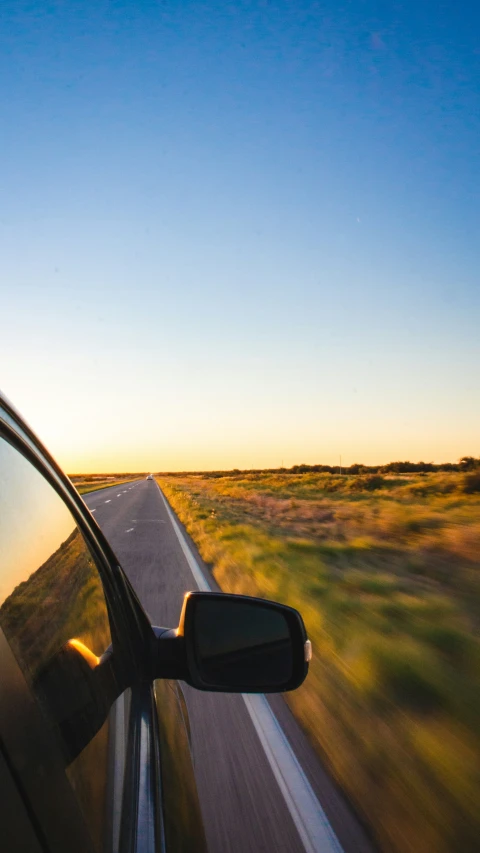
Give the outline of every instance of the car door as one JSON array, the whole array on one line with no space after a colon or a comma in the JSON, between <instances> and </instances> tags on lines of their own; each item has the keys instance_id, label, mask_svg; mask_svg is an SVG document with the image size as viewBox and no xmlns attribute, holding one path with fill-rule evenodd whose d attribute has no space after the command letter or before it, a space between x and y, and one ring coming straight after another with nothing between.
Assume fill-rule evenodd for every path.
<instances>
[{"instance_id":1,"label":"car door","mask_svg":"<svg viewBox=\"0 0 480 853\"><path fill-rule=\"evenodd\" d=\"M167 683L158 681L154 692L146 661L151 628L112 552L71 486L26 427L9 409L0 410L0 783L3 803L12 804L2 820L3 836L17 839L12 850L112 853L151 852L164 849L203 850L204 840L181 704L173 699Z\"/></svg>"}]
</instances>

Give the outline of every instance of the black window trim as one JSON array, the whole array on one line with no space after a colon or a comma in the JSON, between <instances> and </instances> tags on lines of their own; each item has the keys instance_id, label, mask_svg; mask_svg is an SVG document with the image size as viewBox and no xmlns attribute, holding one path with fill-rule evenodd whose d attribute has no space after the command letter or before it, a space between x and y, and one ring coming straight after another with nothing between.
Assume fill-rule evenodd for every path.
<instances>
[{"instance_id":1,"label":"black window trim","mask_svg":"<svg viewBox=\"0 0 480 853\"><path fill-rule=\"evenodd\" d=\"M8 758L14 780L36 828L36 834L46 853L94 853L90 836L78 803L67 779L59 748L3 632L0 627L0 746ZM151 695L153 688L151 664L155 635L147 616L108 542L81 497L41 443L0 393L0 435L24 457L45 479L64 502L78 526L95 561L103 583L109 613L111 634L125 663L125 677L122 691L131 686L135 694ZM164 850L163 820L158 787L159 770L158 733L154 727L151 763L148 789L145 794L155 814L155 841L146 845L146 850ZM36 773L28 772L24 759L26 734L30 736L31 760L35 766L45 765L45 775L38 780ZM136 815L127 816L129 810L128 796L122 820L136 824L138 819L138 802L135 809ZM122 848L128 850L128 833L122 832ZM42 797L42 782L44 789L48 782L51 787L48 797Z\"/></svg>"}]
</instances>

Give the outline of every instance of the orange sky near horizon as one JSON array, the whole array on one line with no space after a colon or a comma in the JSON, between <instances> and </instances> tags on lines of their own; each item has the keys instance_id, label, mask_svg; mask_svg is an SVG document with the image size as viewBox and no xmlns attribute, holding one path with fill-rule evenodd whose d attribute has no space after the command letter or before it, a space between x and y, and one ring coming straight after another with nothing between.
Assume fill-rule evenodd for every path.
<instances>
[{"instance_id":1,"label":"orange sky near horizon","mask_svg":"<svg viewBox=\"0 0 480 853\"><path fill-rule=\"evenodd\" d=\"M215 402L215 394L192 386L190 395L179 395L174 387L156 395L142 385L130 387L127 403L123 401L115 387L104 390L79 383L70 397L70 387L57 381L42 385L31 382L29 376L18 382L15 396L7 394L64 470L72 474L100 472L218 470L290 467L296 463L339 465L340 454L344 466L359 463L374 465L400 460L435 462L456 462L463 455L480 456L480 435L477 429L479 404L476 397L463 397L462 406L447 408L441 394L410 403L395 389L378 401L372 400L372 389L360 400L353 394L337 397L329 387L314 400L301 384L287 396L280 394L261 395L254 383L239 396L234 389L223 393L220 404Z\"/></svg>"}]
</instances>

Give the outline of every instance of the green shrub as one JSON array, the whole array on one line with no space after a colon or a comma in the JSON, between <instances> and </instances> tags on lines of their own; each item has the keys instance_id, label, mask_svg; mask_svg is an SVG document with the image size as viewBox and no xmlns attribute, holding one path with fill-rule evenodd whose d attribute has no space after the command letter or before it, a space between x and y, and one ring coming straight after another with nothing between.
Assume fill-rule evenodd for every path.
<instances>
[{"instance_id":1,"label":"green shrub","mask_svg":"<svg viewBox=\"0 0 480 853\"><path fill-rule=\"evenodd\" d=\"M316 598L322 597L326 595L328 591L328 582L326 581L317 580L317 581L307 585L306 590L308 594Z\"/></svg>"},{"instance_id":2,"label":"green shrub","mask_svg":"<svg viewBox=\"0 0 480 853\"><path fill-rule=\"evenodd\" d=\"M365 578L361 583L360 588L361 590L372 595L376 595L383 596L389 594L397 585L397 581L395 577L387 575L379 575L375 576L374 575Z\"/></svg>"},{"instance_id":3,"label":"green shrub","mask_svg":"<svg viewBox=\"0 0 480 853\"><path fill-rule=\"evenodd\" d=\"M357 476L350 484L350 489L353 491L374 491L385 487L385 479L379 475L367 475L365 476Z\"/></svg>"},{"instance_id":4,"label":"green shrub","mask_svg":"<svg viewBox=\"0 0 480 853\"><path fill-rule=\"evenodd\" d=\"M355 570L351 570L344 573L342 580L342 585L348 589L353 595L357 592L363 592L372 595L384 596L392 592L398 586L397 578L393 575L382 573L371 573Z\"/></svg>"},{"instance_id":5,"label":"green shrub","mask_svg":"<svg viewBox=\"0 0 480 853\"><path fill-rule=\"evenodd\" d=\"M390 699L402 707L422 712L432 712L443 707L445 703L445 697L442 682L438 668L434 659L428 660L426 655L411 643L397 642L377 643L373 646L371 654L374 667L377 673L378 687Z\"/></svg>"},{"instance_id":6,"label":"green shrub","mask_svg":"<svg viewBox=\"0 0 480 853\"><path fill-rule=\"evenodd\" d=\"M411 611L400 602L392 599L381 604L380 611L385 619L397 626L404 628L410 624L412 620L411 617Z\"/></svg>"},{"instance_id":7,"label":"green shrub","mask_svg":"<svg viewBox=\"0 0 480 853\"><path fill-rule=\"evenodd\" d=\"M472 647L472 638L457 628L449 626L435 624L423 627L420 633L423 639L442 654L451 660L454 664L459 664L463 663Z\"/></svg>"}]
</instances>

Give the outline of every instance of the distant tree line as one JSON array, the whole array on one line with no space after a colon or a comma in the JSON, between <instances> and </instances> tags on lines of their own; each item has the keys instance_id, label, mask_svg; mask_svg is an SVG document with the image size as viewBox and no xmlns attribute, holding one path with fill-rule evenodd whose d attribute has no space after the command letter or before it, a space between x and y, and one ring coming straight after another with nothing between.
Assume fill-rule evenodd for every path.
<instances>
[{"instance_id":1,"label":"distant tree line","mask_svg":"<svg viewBox=\"0 0 480 853\"><path fill-rule=\"evenodd\" d=\"M403 474L414 473L448 472L465 472L480 471L480 458L469 456L464 456L456 463L443 463L399 461L392 462L382 465L367 466L359 463L355 463L349 466L342 466L341 473L347 475ZM229 476L244 476L250 474L285 474L319 473L340 474L340 467L320 464L298 464L289 468L247 469L236 469L213 471L160 472L160 475L177 476L194 475L209 478L215 478Z\"/></svg>"},{"instance_id":2,"label":"distant tree line","mask_svg":"<svg viewBox=\"0 0 480 853\"><path fill-rule=\"evenodd\" d=\"M349 466L342 466L341 473L347 475L403 474L414 473L448 472L480 472L480 457L464 456L455 463L444 463L397 461L381 465L368 466L360 463L355 463ZM244 476L250 474L286 474L319 473L340 474L339 464L335 466L319 464L298 464L288 468L241 469L236 468L228 470L206 471L201 470L176 472L157 472L157 476L180 476L193 475L211 478L230 476ZM75 474L69 475L72 480L81 479L86 482L113 478L118 479L130 477L145 477L147 472L123 472L119 473L81 475Z\"/></svg>"}]
</instances>

